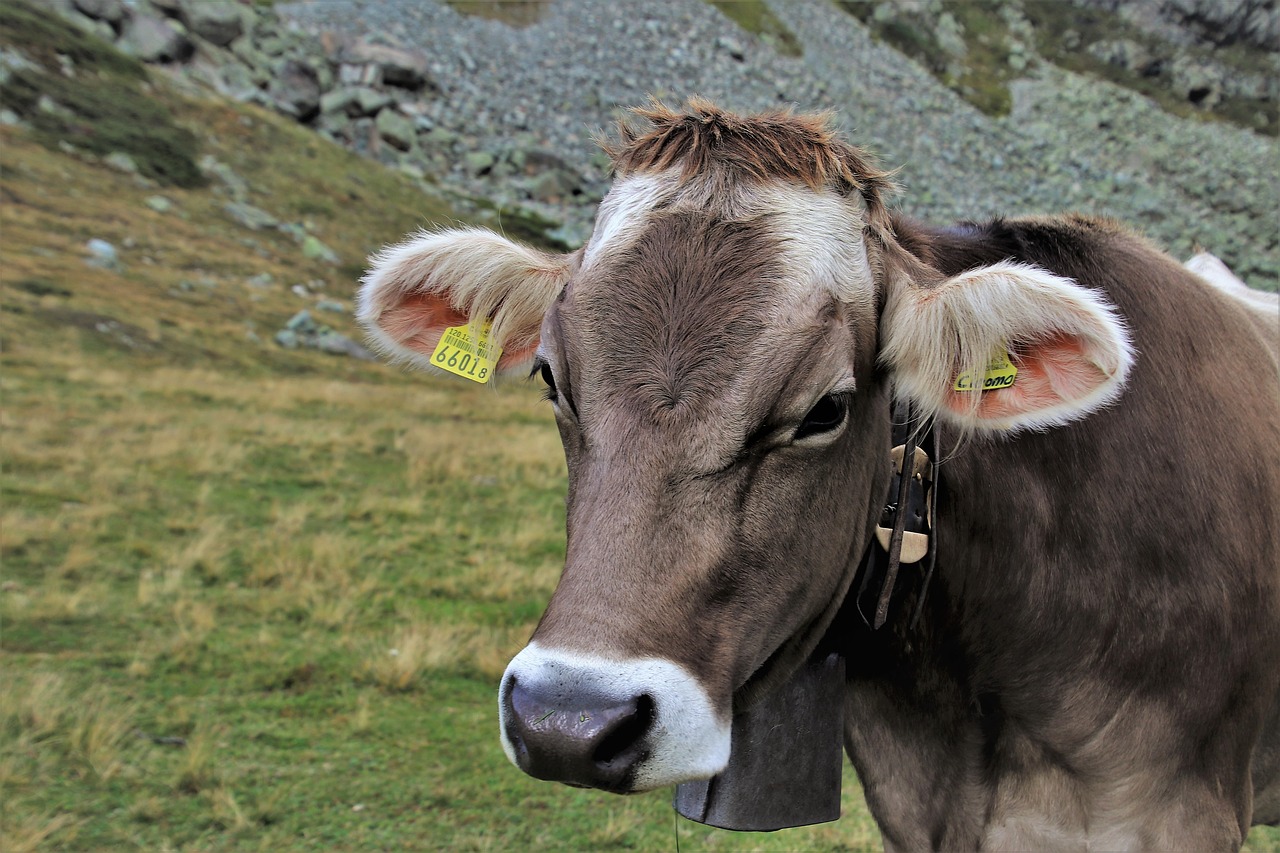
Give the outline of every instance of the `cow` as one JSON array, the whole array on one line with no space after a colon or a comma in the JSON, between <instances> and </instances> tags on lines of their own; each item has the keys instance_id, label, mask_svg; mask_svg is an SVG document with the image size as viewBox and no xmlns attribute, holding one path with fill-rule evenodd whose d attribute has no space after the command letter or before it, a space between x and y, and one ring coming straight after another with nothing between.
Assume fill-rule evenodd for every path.
<instances>
[{"instance_id":1,"label":"cow","mask_svg":"<svg viewBox=\"0 0 1280 853\"><path fill-rule=\"evenodd\" d=\"M1280 822L1280 545L1280 319L1275 302L1204 262L1191 271L1118 222L1081 215L1005 218L932 228L889 209L894 176L831 129L829 117L782 111L742 117L694 98L677 109L656 102L635 112L606 144L615 175L586 246L567 255L540 251L476 228L420 232L372 257L357 311L373 343L389 358L432 369L460 356L471 373L540 376L554 412L568 466L566 562L559 583L528 645L511 660L498 689L502 746L513 763L533 776L625 794L715 777L735 762L736 724L828 650L844 661L833 714L887 850L1238 849L1252 824ZM893 482L920 478L891 459L895 430L931 452L930 523L912 535L928 536L932 570L903 562L894 582L867 579ZM979 382L996 363L1013 381Z\"/></svg>"}]
</instances>

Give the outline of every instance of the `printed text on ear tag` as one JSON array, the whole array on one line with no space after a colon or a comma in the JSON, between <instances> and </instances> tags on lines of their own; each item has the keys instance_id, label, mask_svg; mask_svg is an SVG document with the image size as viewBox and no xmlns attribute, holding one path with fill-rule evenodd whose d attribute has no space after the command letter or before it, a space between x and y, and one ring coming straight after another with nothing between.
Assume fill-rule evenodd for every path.
<instances>
[{"instance_id":1,"label":"printed text on ear tag","mask_svg":"<svg viewBox=\"0 0 1280 853\"><path fill-rule=\"evenodd\" d=\"M465 325L446 328L432 355L431 363L444 370L479 383L486 383L494 374L496 365L501 355L502 348L491 343L488 338L490 326L486 324L480 328L478 337L473 335L471 327Z\"/></svg>"},{"instance_id":2,"label":"printed text on ear tag","mask_svg":"<svg viewBox=\"0 0 1280 853\"><path fill-rule=\"evenodd\" d=\"M1005 351L1001 350L992 356L983 374L981 384L975 388L975 380L973 372L963 372L957 376L954 386L954 391L971 391L976 390L987 391L998 390L1011 387L1014 383L1018 372Z\"/></svg>"}]
</instances>

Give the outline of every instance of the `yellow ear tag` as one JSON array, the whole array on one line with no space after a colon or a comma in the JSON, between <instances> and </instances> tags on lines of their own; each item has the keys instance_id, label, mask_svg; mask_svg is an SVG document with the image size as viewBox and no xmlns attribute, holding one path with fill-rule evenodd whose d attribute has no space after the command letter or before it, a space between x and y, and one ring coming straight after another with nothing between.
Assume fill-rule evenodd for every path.
<instances>
[{"instance_id":1,"label":"yellow ear tag","mask_svg":"<svg viewBox=\"0 0 1280 853\"><path fill-rule=\"evenodd\" d=\"M1014 383L1018 372L1006 351L1000 350L991 357L983 374L981 386L976 388L973 372L965 372L958 375L955 381L954 391L989 391L1010 388Z\"/></svg>"},{"instance_id":2,"label":"yellow ear tag","mask_svg":"<svg viewBox=\"0 0 1280 853\"><path fill-rule=\"evenodd\" d=\"M486 323L479 330L479 336L473 336L471 327L466 325L446 328L432 355L431 363L444 370L479 383L487 383L494 373L503 349L489 341L490 324Z\"/></svg>"}]
</instances>

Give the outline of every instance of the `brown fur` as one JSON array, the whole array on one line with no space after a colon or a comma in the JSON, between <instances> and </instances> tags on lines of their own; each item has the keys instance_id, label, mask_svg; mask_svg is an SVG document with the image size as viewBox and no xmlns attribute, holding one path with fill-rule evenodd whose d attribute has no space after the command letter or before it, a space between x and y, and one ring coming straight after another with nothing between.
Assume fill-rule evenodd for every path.
<instances>
[{"instance_id":1,"label":"brown fur","mask_svg":"<svg viewBox=\"0 0 1280 853\"><path fill-rule=\"evenodd\" d=\"M633 109L633 114L648 121L651 127L639 132L624 121L618 124L618 140L601 140L619 176L680 166L683 179L715 177L724 185L775 180L798 182L816 191L829 189L846 196L858 193L867 209L867 222L878 229L889 224L884 198L895 190L891 172L881 171L866 152L839 140L829 126L830 114L798 115L786 109L744 118L725 111L696 96L679 113L656 101L649 107Z\"/></svg>"},{"instance_id":2,"label":"brown fur","mask_svg":"<svg viewBox=\"0 0 1280 853\"><path fill-rule=\"evenodd\" d=\"M853 632L875 651L850 686L850 749L887 838L905 849L972 847L991 829L975 819L975 803L984 803L995 821L1027 796L1099 808L1109 803L1131 815L1134 842L1154 849L1223 849L1239 845L1251 821L1274 822L1280 777L1280 722L1274 709L1280 666L1280 581L1273 530L1280 487L1280 404L1273 358L1277 342L1252 332L1243 308L1116 223L1077 217L1048 217L935 230L899 220L902 242L948 275L1010 258L1032 262L1106 293L1135 331L1138 362L1119 404L1063 429L967 447L944 465L938 584L930 594L923 636L898 625L896 640ZM921 790L940 791L936 798L919 800ZM909 761L886 764L901 749ZM955 439L943 432L944 451Z\"/></svg>"}]
</instances>

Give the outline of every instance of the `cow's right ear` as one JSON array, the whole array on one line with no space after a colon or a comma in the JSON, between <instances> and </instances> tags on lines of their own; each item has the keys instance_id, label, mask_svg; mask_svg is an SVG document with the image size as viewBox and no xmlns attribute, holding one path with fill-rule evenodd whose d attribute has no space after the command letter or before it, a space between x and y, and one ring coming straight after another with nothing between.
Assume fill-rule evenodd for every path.
<instances>
[{"instance_id":1,"label":"cow's right ear","mask_svg":"<svg viewBox=\"0 0 1280 853\"><path fill-rule=\"evenodd\" d=\"M507 375L527 367L537 347L543 316L561 292L571 273L571 255L555 255L519 245L492 232L479 229L453 229L434 232L422 231L372 256L358 295L357 318L367 331L371 345L391 360L432 368L431 357L447 327L492 324L488 339L504 349L496 370Z\"/></svg>"}]
</instances>

